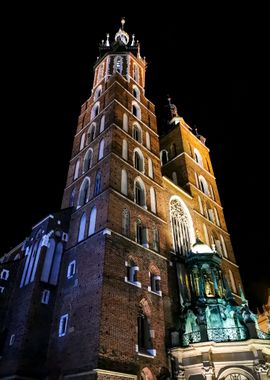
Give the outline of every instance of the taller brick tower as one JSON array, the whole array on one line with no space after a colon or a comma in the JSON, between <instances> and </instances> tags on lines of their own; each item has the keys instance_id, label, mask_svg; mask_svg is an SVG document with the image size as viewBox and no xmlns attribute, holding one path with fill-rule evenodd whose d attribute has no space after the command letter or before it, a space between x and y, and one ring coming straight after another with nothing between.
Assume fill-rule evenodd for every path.
<instances>
[{"instance_id":1,"label":"taller brick tower","mask_svg":"<svg viewBox=\"0 0 270 380\"><path fill-rule=\"evenodd\" d=\"M149 367L156 369L168 366L164 344L165 332L163 301L167 296L167 291L166 228L165 214L163 208L162 178L159 160L159 144L154 106L145 96L145 78L146 62L140 55L140 47L133 34L131 41L124 29L124 19L112 42L108 37L100 46L100 56L94 68L94 80L91 96L82 107L74 142L62 208L73 207L70 224L70 232L63 263L50 344L49 369L54 372L58 369L63 373L97 370L98 378L110 378L109 370L124 373L140 368Z\"/></svg>"}]
</instances>

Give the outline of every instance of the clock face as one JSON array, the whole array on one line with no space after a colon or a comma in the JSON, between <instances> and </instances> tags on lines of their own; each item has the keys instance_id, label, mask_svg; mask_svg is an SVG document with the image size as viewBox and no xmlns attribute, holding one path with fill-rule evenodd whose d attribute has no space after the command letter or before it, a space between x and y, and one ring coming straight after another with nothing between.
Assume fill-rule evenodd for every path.
<instances>
[{"instance_id":1,"label":"clock face","mask_svg":"<svg viewBox=\"0 0 270 380\"><path fill-rule=\"evenodd\" d=\"M124 44L127 45L129 41L129 35L124 31L120 29L118 32L119 33L116 33L115 37L115 41L120 41Z\"/></svg>"}]
</instances>

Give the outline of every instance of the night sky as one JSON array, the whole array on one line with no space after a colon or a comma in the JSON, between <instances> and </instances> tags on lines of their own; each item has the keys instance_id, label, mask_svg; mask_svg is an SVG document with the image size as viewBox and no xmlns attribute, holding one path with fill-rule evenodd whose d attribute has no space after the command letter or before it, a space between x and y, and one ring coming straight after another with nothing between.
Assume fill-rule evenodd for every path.
<instances>
[{"instance_id":1,"label":"night sky","mask_svg":"<svg viewBox=\"0 0 270 380\"><path fill-rule=\"evenodd\" d=\"M1 255L28 236L32 226L50 213L60 208L80 105L89 97L93 78L92 68L98 55L98 44L109 32L113 37L120 25L120 17L126 16L125 28L130 34L135 33L141 44L141 53L148 61L146 95L156 106L157 115L161 115L166 104L166 97L169 93L181 116L207 138L206 144L209 148L228 227L241 273L247 297L253 310L267 300L267 289L270 285L269 264L269 224L261 220L269 205L269 188L266 181L269 134L266 115L267 103L265 95L266 86L266 45L263 40L263 30L260 22L253 23L261 18L261 10L246 3L235 5L228 2L204 2L174 5L168 2L160 8L155 5L155 13L143 11L143 2L133 2L133 13L127 12L127 3L103 4L98 14L88 5L77 2L71 6L65 3L61 9L57 9L46 2L37 7L23 3L1 13L8 26L2 32L2 113L2 147L1 151L2 173L2 220L5 227L2 231Z\"/></svg>"}]
</instances>

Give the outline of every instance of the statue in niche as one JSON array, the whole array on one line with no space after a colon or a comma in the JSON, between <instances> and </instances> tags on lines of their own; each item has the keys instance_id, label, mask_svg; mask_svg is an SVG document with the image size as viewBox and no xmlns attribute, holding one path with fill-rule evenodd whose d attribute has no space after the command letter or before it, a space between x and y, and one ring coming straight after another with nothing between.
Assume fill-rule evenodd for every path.
<instances>
[{"instance_id":1,"label":"statue in niche","mask_svg":"<svg viewBox=\"0 0 270 380\"><path fill-rule=\"evenodd\" d=\"M212 307L211 310L208 306L206 309L206 313L207 323L208 328L222 328L223 326L223 321L218 307Z\"/></svg>"},{"instance_id":2,"label":"statue in niche","mask_svg":"<svg viewBox=\"0 0 270 380\"><path fill-rule=\"evenodd\" d=\"M206 325L206 320L205 313L203 309L198 307L197 310L197 321L198 325Z\"/></svg>"},{"instance_id":3,"label":"statue in niche","mask_svg":"<svg viewBox=\"0 0 270 380\"><path fill-rule=\"evenodd\" d=\"M211 282L208 274L205 274L204 277L204 283L205 293L206 297L214 297L215 293L214 295L214 290L212 282Z\"/></svg>"},{"instance_id":4,"label":"statue in niche","mask_svg":"<svg viewBox=\"0 0 270 380\"><path fill-rule=\"evenodd\" d=\"M192 310L189 309L187 312L185 323L185 329L184 333L187 334L194 332L199 330L199 327L197 323L197 319L195 315Z\"/></svg>"}]
</instances>

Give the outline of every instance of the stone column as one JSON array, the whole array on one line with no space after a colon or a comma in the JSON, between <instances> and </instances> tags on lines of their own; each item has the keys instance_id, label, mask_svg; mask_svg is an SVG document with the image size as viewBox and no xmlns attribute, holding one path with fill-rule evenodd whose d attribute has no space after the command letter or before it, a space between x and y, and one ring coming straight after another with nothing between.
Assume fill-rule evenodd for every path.
<instances>
[{"instance_id":1,"label":"stone column","mask_svg":"<svg viewBox=\"0 0 270 380\"><path fill-rule=\"evenodd\" d=\"M270 375L270 364L265 362L266 363L261 363L257 365L256 365L255 369L259 376L261 380L265 380L269 379Z\"/></svg>"}]
</instances>

